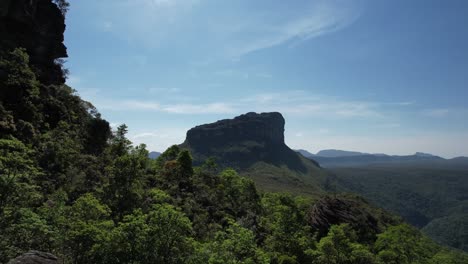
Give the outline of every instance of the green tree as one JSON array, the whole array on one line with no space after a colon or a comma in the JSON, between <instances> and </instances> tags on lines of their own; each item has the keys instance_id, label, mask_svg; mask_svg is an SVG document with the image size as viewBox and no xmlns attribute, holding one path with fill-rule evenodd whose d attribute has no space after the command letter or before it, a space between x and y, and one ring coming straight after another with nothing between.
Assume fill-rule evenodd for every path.
<instances>
[{"instance_id":1,"label":"green tree","mask_svg":"<svg viewBox=\"0 0 468 264\"><path fill-rule=\"evenodd\" d=\"M111 208L113 214L120 222L125 214L129 214L136 208L142 205L142 199L144 195L144 188L147 177L147 173L149 169L149 165L148 152L143 144L135 148L129 148L129 152L117 157L113 162L112 166L108 167L109 182L105 189L104 193L107 203ZM122 139L118 142L125 142L122 144L126 144L127 139Z\"/></svg>"},{"instance_id":2,"label":"green tree","mask_svg":"<svg viewBox=\"0 0 468 264\"><path fill-rule=\"evenodd\" d=\"M219 201L223 201L225 211L230 213L238 222L242 223L243 226L248 228L255 227L259 221L259 217L261 210L260 197L258 193L254 181L245 177L239 176L235 170L231 169L227 169L220 173L220 184L217 186L220 191L218 194L222 195L222 197L218 197Z\"/></svg>"},{"instance_id":3,"label":"green tree","mask_svg":"<svg viewBox=\"0 0 468 264\"><path fill-rule=\"evenodd\" d=\"M186 259L190 256L192 250L190 238L192 231L191 222L186 216L171 205L164 204L162 205L155 205L152 211L148 215L148 220L149 230L146 242L147 247L146 249L149 254L148 259L152 263L184 263Z\"/></svg>"},{"instance_id":4,"label":"green tree","mask_svg":"<svg viewBox=\"0 0 468 264\"><path fill-rule=\"evenodd\" d=\"M263 234L265 247L268 251L278 259L277 261L286 263L295 261L301 263L310 262L310 257L306 252L315 247L315 241L312 233L305 221L305 210L300 208L297 203L297 199L294 199L291 195L282 193L266 193L262 198L263 216L261 220L262 229L266 233Z\"/></svg>"},{"instance_id":5,"label":"green tree","mask_svg":"<svg viewBox=\"0 0 468 264\"><path fill-rule=\"evenodd\" d=\"M65 249L72 263L101 263L105 256L105 245L109 243L110 238L109 235L114 225L110 218L110 209L91 194L85 194L78 199L69 210L67 220L68 223L65 244Z\"/></svg>"},{"instance_id":6,"label":"green tree","mask_svg":"<svg viewBox=\"0 0 468 264\"><path fill-rule=\"evenodd\" d=\"M33 249L45 251L52 251L54 243L53 238L53 228L39 215L29 208L21 208L10 212L2 219L7 221L6 226L3 222L0 235L0 263L6 263L10 259L28 250Z\"/></svg>"},{"instance_id":7,"label":"green tree","mask_svg":"<svg viewBox=\"0 0 468 264\"><path fill-rule=\"evenodd\" d=\"M29 57L25 49L18 48L0 57L0 71L5 73L6 78L0 79L0 101L6 111L12 112L15 124L14 136L29 143L35 137L37 132L35 128L41 121L40 111L37 105L37 101L40 93L39 86L39 82L37 81L34 73L29 66Z\"/></svg>"},{"instance_id":8,"label":"green tree","mask_svg":"<svg viewBox=\"0 0 468 264\"><path fill-rule=\"evenodd\" d=\"M152 203L151 209L146 213L137 208L132 214L126 215L116 228L112 231L110 241L106 251L106 258L105 263L139 263L143 264L158 263L186 263L193 250L191 237L192 231L191 222L182 212L173 206L167 203L169 197L163 192L159 190L152 190L150 203Z\"/></svg>"},{"instance_id":9,"label":"green tree","mask_svg":"<svg viewBox=\"0 0 468 264\"><path fill-rule=\"evenodd\" d=\"M39 169L36 167L32 158L33 152L21 142L13 138L11 139L0 139L0 218L8 206L18 207L37 204L40 201L41 197L37 190L38 189L34 182L35 178L39 175Z\"/></svg>"},{"instance_id":10,"label":"green tree","mask_svg":"<svg viewBox=\"0 0 468 264\"><path fill-rule=\"evenodd\" d=\"M192 258L192 263L226 264L249 263L270 263L270 260L266 254L259 248L257 246L254 233L250 230L243 227L230 219L229 225L225 230L219 231L215 234L214 240L198 246L197 251Z\"/></svg>"},{"instance_id":11,"label":"green tree","mask_svg":"<svg viewBox=\"0 0 468 264\"><path fill-rule=\"evenodd\" d=\"M357 243L357 235L348 224L343 224L339 225L332 225L327 235L320 240L315 251L312 251L315 259L314 263L333 264L369 264L376 263L375 257L369 250L367 247L361 244Z\"/></svg>"},{"instance_id":12,"label":"green tree","mask_svg":"<svg viewBox=\"0 0 468 264\"><path fill-rule=\"evenodd\" d=\"M385 232L379 235L374 247L377 253L378 259L384 263L406 264L413 263L427 263L432 255L437 251L434 244L425 237L416 229L406 224L389 227Z\"/></svg>"}]
</instances>

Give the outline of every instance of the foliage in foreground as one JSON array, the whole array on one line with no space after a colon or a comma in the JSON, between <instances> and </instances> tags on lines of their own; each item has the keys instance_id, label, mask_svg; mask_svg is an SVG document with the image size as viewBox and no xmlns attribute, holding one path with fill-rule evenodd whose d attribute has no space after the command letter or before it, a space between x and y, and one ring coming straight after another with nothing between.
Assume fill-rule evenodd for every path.
<instances>
[{"instance_id":1,"label":"foliage in foreground","mask_svg":"<svg viewBox=\"0 0 468 264\"><path fill-rule=\"evenodd\" d=\"M150 160L144 145L134 146L126 137L127 129L124 124L112 133L109 125L89 103L83 101L67 86L45 86L37 81L33 70L29 68L28 57L24 50L18 49L0 55L0 211L0 262L5 263L11 258L31 249L46 251L56 254L66 263L348 263L468 263L467 255L444 249L425 238L420 232L407 225L388 226L370 240L364 240L347 224L333 225L325 236L320 237L307 220L314 200L278 193L259 193L252 180L240 176L233 170L219 171L213 162L208 161L199 167L193 167L190 153L175 146L171 147L156 160Z\"/></svg>"}]
</instances>

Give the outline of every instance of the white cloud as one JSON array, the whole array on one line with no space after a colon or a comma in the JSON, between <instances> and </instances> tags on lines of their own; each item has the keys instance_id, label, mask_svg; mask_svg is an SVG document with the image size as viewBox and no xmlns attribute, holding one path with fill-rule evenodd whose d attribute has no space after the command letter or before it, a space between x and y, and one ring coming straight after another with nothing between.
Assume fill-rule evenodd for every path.
<instances>
[{"instance_id":1,"label":"white cloud","mask_svg":"<svg viewBox=\"0 0 468 264\"><path fill-rule=\"evenodd\" d=\"M143 43L147 46L153 47L179 45L183 47L190 47L192 53L201 55L199 59L208 60L212 57L220 57L235 59L256 51L288 43L295 43L312 38L344 28L355 21L360 15L361 11L358 2L354 2L339 0L321 0L283 3L284 7L271 8L272 3L268 1L257 1L254 6L250 0L237 1L183 0L103 0L98 4L100 16L103 20L101 30L110 31L120 37L136 43Z\"/></svg>"},{"instance_id":2,"label":"white cloud","mask_svg":"<svg viewBox=\"0 0 468 264\"><path fill-rule=\"evenodd\" d=\"M237 33L249 32L252 36L244 41L237 41L237 34L234 34L235 38L231 41L232 45L227 48L228 54L233 57L238 57L259 50L283 44L292 41L302 41L339 30L347 26L356 20L360 14L359 10L355 7L343 1L312 1L305 5L292 16L279 22L275 22L273 15L277 16L282 14L271 14L265 17L257 16L259 18L250 20L250 23L245 23L235 26Z\"/></svg>"},{"instance_id":3,"label":"white cloud","mask_svg":"<svg viewBox=\"0 0 468 264\"><path fill-rule=\"evenodd\" d=\"M165 112L179 114L224 114L237 112L235 108L229 104L225 103L210 103L208 104L177 104L164 107L163 110Z\"/></svg>"},{"instance_id":4,"label":"white cloud","mask_svg":"<svg viewBox=\"0 0 468 264\"><path fill-rule=\"evenodd\" d=\"M259 77L267 79L271 79L273 77L272 74L266 73L257 73L256 76Z\"/></svg>"},{"instance_id":5,"label":"white cloud","mask_svg":"<svg viewBox=\"0 0 468 264\"><path fill-rule=\"evenodd\" d=\"M186 131L189 129L185 128L170 128L166 127L161 129L147 131L129 132L129 138L133 143L135 145L143 144L147 145L147 149L151 151L165 151L169 147L174 144L180 144L185 138Z\"/></svg>"},{"instance_id":6,"label":"white cloud","mask_svg":"<svg viewBox=\"0 0 468 264\"><path fill-rule=\"evenodd\" d=\"M168 94L179 93L181 90L179 88L171 87L151 87L153 88L149 88L148 91L149 93L158 94L163 94L170 93Z\"/></svg>"},{"instance_id":7,"label":"white cloud","mask_svg":"<svg viewBox=\"0 0 468 264\"><path fill-rule=\"evenodd\" d=\"M108 100L104 101L96 101L96 105L98 109L110 110L115 111L140 111L159 112L173 114L223 114L234 113L238 110L231 105L227 103L218 102L212 103L203 103L199 104L195 103L179 104L167 104L163 105L157 102L150 101L136 100L131 100L117 101Z\"/></svg>"},{"instance_id":8,"label":"white cloud","mask_svg":"<svg viewBox=\"0 0 468 264\"><path fill-rule=\"evenodd\" d=\"M286 114L309 116L317 116L343 118L370 117L381 117L382 115L379 108L380 104L373 102L364 102L340 99L322 96L312 96L306 92L302 91L291 91L286 94L284 93L267 93L254 95L240 100L240 101L253 106L256 111L277 111Z\"/></svg>"},{"instance_id":9,"label":"white cloud","mask_svg":"<svg viewBox=\"0 0 468 264\"><path fill-rule=\"evenodd\" d=\"M423 111L423 113L424 115L436 118L446 117L447 116L451 113L450 109L443 108L439 108L437 109L428 109Z\"/></svg>"},{"instance_id":10,"label":"white cloud","mask_svg":"<svg viewBox=\"0 0 468 264\"><path fill-rule=\"evenodd\" d=\"M118 103L112 106L120 107L119 106L120 104L121 110L127 110L125 109L134 110L148 110L159 111L162 109L159 103L146 101L130 100L132 101L125 101L121 103ZM111 107L114 108L115 110L115 107Z\"/></svg>"},{"instance_id":11,"label":"white cloud","mask_svg":"<svg viewBox=\"0 0 468 264\"><path fill-rule=\"evenodd\" d=\"M266 93L253 95L245 98L234 98L224 101L209 101L200 103L196 102L180 103L167 103L163 104L155 101L139 100L93 100L95 106L99 109L118 111L142 111L159 112L173 114L239 114L247 111L262 112L280 112L287 115L310 117L337 118L341 119L364 118L380 118L384 117L382 104L375 102L345 100L329 97L311 96L302 91L292 91L287 94L275 93Z\"/></svg>"}]
</instances>

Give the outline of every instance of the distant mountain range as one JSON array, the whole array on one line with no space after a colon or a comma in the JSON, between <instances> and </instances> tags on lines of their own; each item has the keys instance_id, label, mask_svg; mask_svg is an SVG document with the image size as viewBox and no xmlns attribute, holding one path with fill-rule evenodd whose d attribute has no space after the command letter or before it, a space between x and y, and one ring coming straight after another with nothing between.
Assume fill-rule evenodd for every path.
<instances>
[{"instance_id":1,"label":"distant mountain range","mask_svg":"<svg viewBox=\"0 0 468 264\"><path fill-rule=\"evenodd\" d=\"M431 154L421 152L417 152L412 155L400 155L374 154L351 151L329 149L331 150L320 150L317 154L313 154L303 149L295 150L305 157L313 160L319 163L321 167L326 167L330 168L335 167L351 167L375 164L383 165L384 164L398 164L402 165L407 164L418 164L431 163L432 165L445 164L451 164L455 166L461 166L465 165L468 167L468 157L460 157L452 159L447 159Z\"/></svg>"},{"instance_id":2,"label":"distant mountain range","mask_svg":"<svg viewBox=\"0 0 468 264\"><path fill-rule=\"evenodd\" d=\"M156 159L162 154L159 152L153 151L149 153L148 157L151 159Z\"/></svg>"}]
</instances>

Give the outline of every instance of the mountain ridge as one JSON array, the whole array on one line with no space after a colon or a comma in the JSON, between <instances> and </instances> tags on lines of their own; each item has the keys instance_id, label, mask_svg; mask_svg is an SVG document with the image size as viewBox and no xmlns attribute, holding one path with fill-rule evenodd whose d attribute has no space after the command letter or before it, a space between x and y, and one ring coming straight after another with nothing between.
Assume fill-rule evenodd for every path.
<instances>
[{"instance_id":1,"label":"mountain ridge","mask_svg":"<svg viewBox=\"0 0 468 264\"><path fill-rule=\"evenodd\" d=\"M320 151L316 154L314 154L302 149L295 150L305 157L314 160L324 167L340 167L372 165L395 164L401 163L402 164L418 164L423 165L427 162L427 165L433 163L434 165L439 164L452 164L456 166L468 166L468 158L464 157L459 157L447 159L431 154L421 152L417 152L411 155L391 155L379 153L380 154L374 154L357 152L343 151L334 152L334 154L340 153L344 153L344 156L323 156L317 155L322 152ZM356 153L362 153L359 155Z\"/></svg>"}]
</instances>

